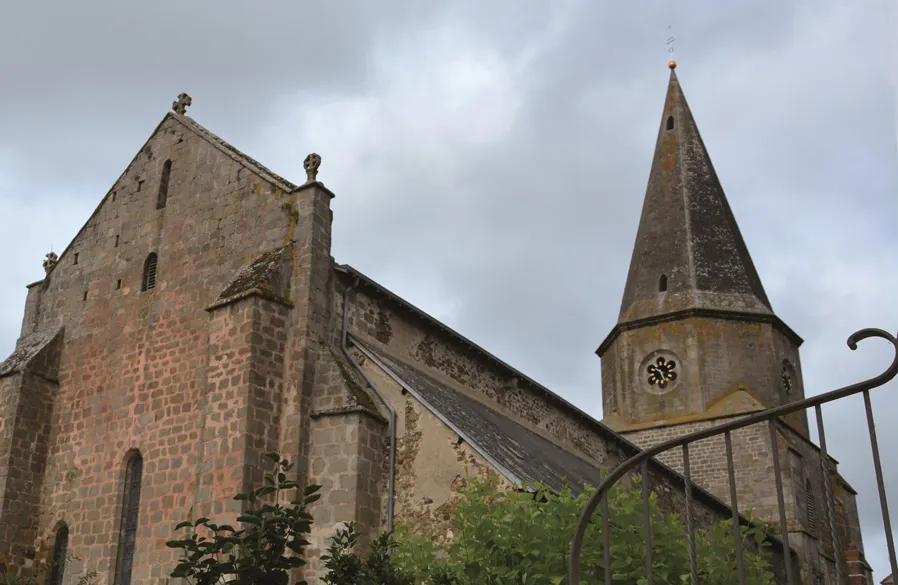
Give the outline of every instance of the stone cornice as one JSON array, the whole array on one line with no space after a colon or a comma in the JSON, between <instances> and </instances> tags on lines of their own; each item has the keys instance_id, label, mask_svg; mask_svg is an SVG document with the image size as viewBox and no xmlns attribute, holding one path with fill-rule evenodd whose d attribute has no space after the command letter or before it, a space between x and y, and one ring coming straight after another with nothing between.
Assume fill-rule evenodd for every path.
<instances>
[{"instance_id":1,"label":"stone cornice","mask_svg":"<svg viewBox=\"0 0 898 585\"><path fill-rule=\"evenodd\" d=\"M757 313L699 308L692 308L617 324L608 335L595 352L601 358L621 332L648 327L667 322L695 318L708 318L748 322L769 323L788 337L796 346L800 346L803 342L802 338L789 327L778 316L767 313Z\"/></svg>"}]
</instances>

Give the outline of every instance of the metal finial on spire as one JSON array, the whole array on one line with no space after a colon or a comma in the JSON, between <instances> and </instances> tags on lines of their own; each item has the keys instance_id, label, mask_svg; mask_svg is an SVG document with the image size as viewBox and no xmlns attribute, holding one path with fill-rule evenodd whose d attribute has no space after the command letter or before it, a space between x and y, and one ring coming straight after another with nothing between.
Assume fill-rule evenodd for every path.
<instances>
[{"instance_id":1,"label":"metal finial on spire","mask_svg":"<svg viewBox=\"0 0 898 585\"><path fill-rule=\"evenodd\" d=\"M186 109L192 104L192 98L186 93L182 93L178 95L178 99L172 103L172 110L178 114L183 115L186 113Z\"/></svg>"},{"instance_id":2,"label":"metal finial on spire","mask_svg":"<svg viewBox=\"0 0 898 585\"><path fill-rule=\"evenodd\" d=\"M670 54L670 59L668 65L671 70L675 69L677 65L676 61L673 58L675 37L670 36L667 41L669 56ZM669 31L672 28L669 24Z\"/></svg>"},{"instance_id":3,"label":"metal finial on spire","mask_svg":"<svg viewBox=\"0 0 898 585\"><path fill-rule=\"evenodd\" d=\"M318 172L321 162L321 157L316 153L310 153L304 160L303 164L307 174L307 179L306 183L311 183L316 181Z\"/></svg>"}]
</instances>

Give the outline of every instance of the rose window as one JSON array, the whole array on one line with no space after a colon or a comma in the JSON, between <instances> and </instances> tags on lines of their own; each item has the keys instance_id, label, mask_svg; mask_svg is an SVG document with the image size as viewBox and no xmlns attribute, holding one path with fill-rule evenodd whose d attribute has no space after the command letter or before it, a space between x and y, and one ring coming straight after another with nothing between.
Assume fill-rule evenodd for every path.
<instances>
[{"instance_id":1,"label":"rose window","mask_svg":"<svg viewBox=\"0 0 898 585\"><path fill-rule=\"evenodd\" d=\"M652 386L656 386L661 389L665 389L668 385L677 379L677 375L676 368L677 364L675 360L659 356L653 363L649 364L646 370L648 374L648 383Z\"/></svg>"}]
</instances>

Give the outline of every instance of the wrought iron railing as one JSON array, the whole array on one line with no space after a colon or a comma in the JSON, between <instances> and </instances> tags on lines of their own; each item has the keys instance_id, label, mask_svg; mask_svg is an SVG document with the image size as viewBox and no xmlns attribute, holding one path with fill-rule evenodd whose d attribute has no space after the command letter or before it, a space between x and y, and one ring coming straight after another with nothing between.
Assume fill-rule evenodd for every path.
<instances>
[{"instance_id":1,"label":"wrought iron railing","mask_svg":"<svg viewBox=\"0 0 898 585\"><path fill-rule=\"evenodd\" d=\"M597 508L602 505L602 532L604 551L604 583L611 584L613 575L610 542L608 498L611 489L621 480L641 468L647 585L653 585L652 530L649 502L648 462L651 458L680 447L682 451L682 471L685 478L685 513L689 544L691 584L700 585L697 567L692 490L697 486L690 473L689 446L699 441L724 435L730 502L732 512L736 570L739 585L745 584L741 527L744 521L739 511L733 459L732 431L765 422L769 426L780 530L779 540L782 546L786 582L791 585L795 582L787 521L776 429L777 420L787 415L813 408L816 416L819 441L821 469L827 505L830 544L835 555L837 575L847 575L847 568L839 566L839 559L844 552L839 549L835 533L834 500L829 468L822 405L862 392L888 552L892 574L898 575L895 547L890 521L882 468L869 391L888 382L898 374L898 340L888 332L878 329L863 329L850 336L847 342L850 349L855 350L858 342L875 336L889 341L895 349L895 357L887 370L874 378L804 400L745 416L728 423L678 437L644 450L627 460L611 472L598 487L583 511L572 542L569 569L569 585L580 585L580 557L586 531Z\"/></svg>"}]
</instances>

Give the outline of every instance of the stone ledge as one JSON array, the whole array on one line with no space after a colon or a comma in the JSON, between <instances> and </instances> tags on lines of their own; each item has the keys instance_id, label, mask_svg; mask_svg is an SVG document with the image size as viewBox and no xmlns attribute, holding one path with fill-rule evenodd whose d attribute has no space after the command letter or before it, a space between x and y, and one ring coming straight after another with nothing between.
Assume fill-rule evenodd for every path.
<instances>
[{"instance_id":1,"label":"stone ledge","mask_svg":"<svg viewBox=\"0 0 898 585\"><path fill-rule=\"evenodd\" d=\"M601 358L615 340L622 332L651 326L667 322L695 318L707 318L736 321L769 323L788 337L798 348L803 342L802 338L783 322L780 318L773 314L755 313L736 311L727 311L712 309L693 308L617 324L611 331L595 352Z\"/></svg>"},{"instance_id":2,"label":"stone ledge","mask_svg":"<svg viewBox=\"0 0 898 585\"><path fill-rule=\"evenodd\" d=\"M379 413L361 405L346 406L317 410L310 413L310 417L314 419L351 414L365 414L384 424L388 424L388 421Z\"/></svg>"},{"instance_id":3,"label":"stone ledge","mask_svg":"<svg viewBox=\"0 0 898 585\"><path fill-rule=\"evenodd\" d=\"M311 187L315 187L319 189L329 196L331 199L335 198L335 194L321 182L316 180L316 181L307 182L294 188L290 193L296 193L303 190L307 189Z\"/></svg>"}]
</instances>

